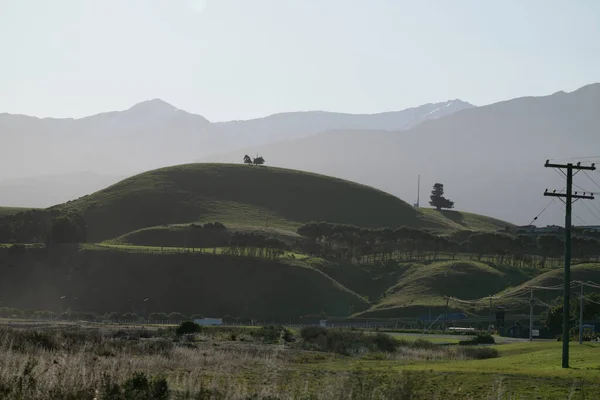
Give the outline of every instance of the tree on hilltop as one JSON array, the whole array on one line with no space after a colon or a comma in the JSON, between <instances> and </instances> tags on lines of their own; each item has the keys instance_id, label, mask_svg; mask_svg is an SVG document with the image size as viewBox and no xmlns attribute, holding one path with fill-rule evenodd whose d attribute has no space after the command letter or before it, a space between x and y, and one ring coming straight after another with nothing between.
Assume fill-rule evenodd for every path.
<instances>
[{"instance_id":1,"label":"tree on hilltop","mask_svg":"<svg viewBox=\"0 0 600 400\"><path fill-rule=\"evenodd\" d=\"M247 155L245 155L243 159L243 162L246 164L252 164L252 159Z\"/></svg>"},{"instance_id":2,"label":"tree on hilltop","mask_svg":"<svg viewBox=\"0 0 600 400\"><path fill-rule=\"evenodd\" d=\"M443 184L439 183L435 183L432 191L430 197L430 205L434 207L439 211L443 208L447 208L450 209L454 207L454 202L448 199L443 196L444 190Z\"/></svg>"},{"instance_id":3,"label":"tree on hilltop","mask_svg":"<svg viewBox=\"0 0 600 400\"><path fill-rule=\"evenodd\" d=\"M257 165L263 165L265 162L264 158L261 156L256 158L253 161L254 164Z\"/></svg>"}]
</instances>

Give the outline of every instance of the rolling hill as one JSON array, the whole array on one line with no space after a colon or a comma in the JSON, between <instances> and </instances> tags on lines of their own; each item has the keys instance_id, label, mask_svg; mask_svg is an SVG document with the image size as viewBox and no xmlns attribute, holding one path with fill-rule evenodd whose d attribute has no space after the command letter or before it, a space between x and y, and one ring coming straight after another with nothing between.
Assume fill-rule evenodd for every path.
<instances>
[{"instance_id":1,"label":"rolling hill","mask_svg":"<svg viewBox=\"0 0 600 400\"><path fill-rule=\"evenodd\" d=\"M187 223L198 221L216 221L246 225L276 227L293 230L304 223L312 221L325 221L369 227L395 227L404 225L425 228L438 228L442 225L396 197L370 187L331 177L298 171L277 168L219 164L189 164L160 169L134 176L96 193L62 205L51 207L50 211L77 212L84 217L87 225L88 241L95 242L113 238L139 229L161 225Z\"/></svg>"},{"instance_id":2,"label":"rolling hill","mask_svg":"<svg viewBox=\"0 0 600 400\"><path fill-rule=\"evenodd\" d=\"M367 302L321 272L295 262L197 254L130 252L91 246L79 248L60 248L49 251L33 249L18 255L0 247L0 289L4 305L26 309L74 310L99 312L114 311L143 313L143 299L149 298L145 308L148 313L177 311L189 315L197 313L209 316L230 316L280 320L324 312L330 315L346 315L368 308Z\"/></svg>"},{"instance_id":3,"label":"rolling hill","mask_svg":"<svg viewBox=\"0 0 600 400\"><path fill-rule=\"evenodd\" d=\"M310 136L331 129L353 129L376 128L395 130L407 129L427 120L440 118L460 110L474 107L470 104L457 100L428 104L400 111L366 115L360 115L315 111L282 113L246 121L212 122L199 115L186 112L160 99L154 99L136 104L127 110L108 112L78 119L66 118L40 118L24 115L0 114L0 146L13 149L0 159L0 203L6 205L30 204L36 207L45 207L85 195L90 188L102 188L107 178L114 177L110 183L116 183L119 176L130 176L147 170L196 161L200 158L245 147ZM62 185L57 186L49 185L47 176L60 176ZM70 175L86 171L89 175L83 182ZM2 181L7 180L6 189Z\"/></svg>"}]
</instances>

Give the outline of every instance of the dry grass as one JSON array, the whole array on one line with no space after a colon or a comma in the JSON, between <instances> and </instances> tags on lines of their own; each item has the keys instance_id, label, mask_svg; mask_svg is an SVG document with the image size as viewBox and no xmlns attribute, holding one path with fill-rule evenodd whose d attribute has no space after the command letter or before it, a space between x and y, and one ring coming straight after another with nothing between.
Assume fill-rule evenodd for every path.
<instances>
[{"instance_id":1,"label":"dry grass","mask_svg":"<svg viewBox=\"0 0 600 400\"><path fill-rule=\"evenodd\" d=\"M54 331L0 329L0 398L39 399L95 399L99 400L144 399L398 399L463 399L459 393L445 388L428 387L417 374L389 373L382 374L348 368L340 371L323 370L317 361L351 363L353 358L304 351L289 345L246 342L252 338L243 336L244 342L216 341L216 335L200 334L196 341L173 343L172 339L156 337L147 339L131 340L115 338L114 331L69 331L62 328ZM126 388L126 381L138 372L152 379L165 379L169 389L168 397L157 397L125 395L111 397L106 388L116 384ZM394 355L380 353L384 359L422 360L459 359L468 356L459 349L435 347L429 348L402 348Z\"/></svg>"}]
</instances>

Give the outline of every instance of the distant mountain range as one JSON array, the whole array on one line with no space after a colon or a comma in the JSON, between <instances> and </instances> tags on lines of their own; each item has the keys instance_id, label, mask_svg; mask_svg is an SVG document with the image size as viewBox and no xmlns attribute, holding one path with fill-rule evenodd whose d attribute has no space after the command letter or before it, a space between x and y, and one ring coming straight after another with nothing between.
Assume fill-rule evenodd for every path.
<instances>
[{"instance_id":1,"label":"distant mountain range","mask_svg":"<svg viewBox=\"0 0 600 400\"><path fill-rule=\"evenodd\" d=\"M212 123L202 116L188 113L157 99L138 104L125 111L111 112L80 119L43 119L18 115L0 114L0 206L46 206L86 194L130 175L159 167L197 161L241 162L244 154L254 155L260 153L270 165L316 172L359 182L384 190L414 204L417 196L417 175L421 175L421 205L426 205L430 188L436 182L444 183L447 197L454 201L457 209L491 216L518 224L528 224L543 208L549 206L535 223L542 225L563 222L562 203L554 203L542 195L545 188L561 190L565 186L564 177L542 166L546 159L571 159L575 161L600 161L600 84L590 84L570 93L558 92L547 96L518 98L480 107L458 100L431 104L396 112L367 115L340 114L318 111L277 114L254 120ZM574 224L579 225L600 225L600 195L595 201L575 203ZM600 191L600 173L595 171L588 177L581 173L574 179L579 191ZM80 171L90 174L82 181Z\"/></svg>"},{"instance_id":2,"label":"distant mountain range","mask_svg":"<svg viewBox=\"0 0 600 400\"><path fill-rule=\"evenodd\" d=\"M0 159L0 205L22 205L43 207L97 190L124 177L154 168L191 162L210 155L222 153L249 146L259 146L281 141L308 137L332 129L360 129L371 128L395 130L409 129L424 121L438 118L475 106L459 100L425 105L401 111L376 114L355 115L318 111L285 113L252 120L212 123L205 118L179 109L159 99L155 99L136 104L128 110L109 112L79 119L40 118L21 115L0 114L0 145L3 150ZM88 174L85 179L81 178L83 172Z\"/></svg>"},{"instance_id":3,"label":"distant mountain range","mask_svg":"<svg viewBox=\"0 0 600 400\"><path fill-rule=\"evenodd\" d=\"M578 156L596 156L579 161L600 162L600 84L591 84L571 93L559 92L548 96L519 98L481 107L465 109L442 118L426 121L408 130L397 132L378 130L334 130L295 140L254 147L217 156L208 157L202 161L240 162L242 155L260 153L270 165L316 172L364 183L386 191L413 203L417 196L417 175L421 174L421 205L428 205L428 196L433 184L439 181L445 185L446 195L455 202L457 209L491 216L519 224L528 224L547 204L551 205L536 222L540 225L564 221L562 203L554 204L542 195L546 188L561 190L565 185L564 177L543 166L546 159L561 159ZM582 201L574 205L576 225L600 225L600 196L590 204ZM580 190L600 192L600 173L596 171L590 175L594 182L581 173L574 179Z\"/></svg>"}]
</instances>

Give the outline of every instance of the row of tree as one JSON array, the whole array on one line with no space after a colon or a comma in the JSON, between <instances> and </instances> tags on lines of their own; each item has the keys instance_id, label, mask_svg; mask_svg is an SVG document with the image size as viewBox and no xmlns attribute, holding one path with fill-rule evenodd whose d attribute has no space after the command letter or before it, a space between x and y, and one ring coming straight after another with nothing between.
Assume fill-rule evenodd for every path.
<instances>
[{"instance_id":1,"label":"row of tree","mask_svg":"<svg viewBox=\"0 0 600 400\"><path fill-rule=\"evenodd\" d=\"M253 159L247 155L245 155L243 159L243 161L245 164L256 165L262 165L265 163L265 159L261 156L257 156L257 157Z\"/></svg>"},{"instance_id":2,"label":"row of tree","mask_svg":"<svg viewBox=\"0 0 600 400\"><path fill-rule=\"evenodd\" d=\"M240 256L269 259L274 260L281 258L290 247L278 239L255 233L251 233L235 232L230 239L230 246L223 250L223 255Z\"/></svg>"},{"instance_id":3,"label":"row of tree","mask_svg":"<svg viewBox=\"0 0 600 400\"><path fill-rule=\"evenodd\" d=\"M62 213L56 210L30 210L0 219L0 243L44 243L48 245L53 245L61 243L74 243L85 242L87 237L85 220L81 215L74 213Z\"/></svg>"},{"instance_id":4,"label":"row of tree","mask_svg":"<svg viewBox=\"0 0 600 400\"><path fill-rule=\"evenodd\" d=\"M549 260L561 258L564 247L563 237L556 235L544 235L536 237L524 235L511 235L503 233L487 233L461 232L448 236L437 235L426 231L408 227L372 229L340 224L321 222L311 222L300 227L296 232L306 239L298 243L299 249L310 254L359 262L386 261L390 259L435 259L441 253L449 254L453 259L458 253L467 253L477 260L483 259L500 264L509 263L517 265L545 266ZM600 240L594 238L574 236L572 245L574 257L583 260L600 258Z\"/></svg>"}]
</instances>

